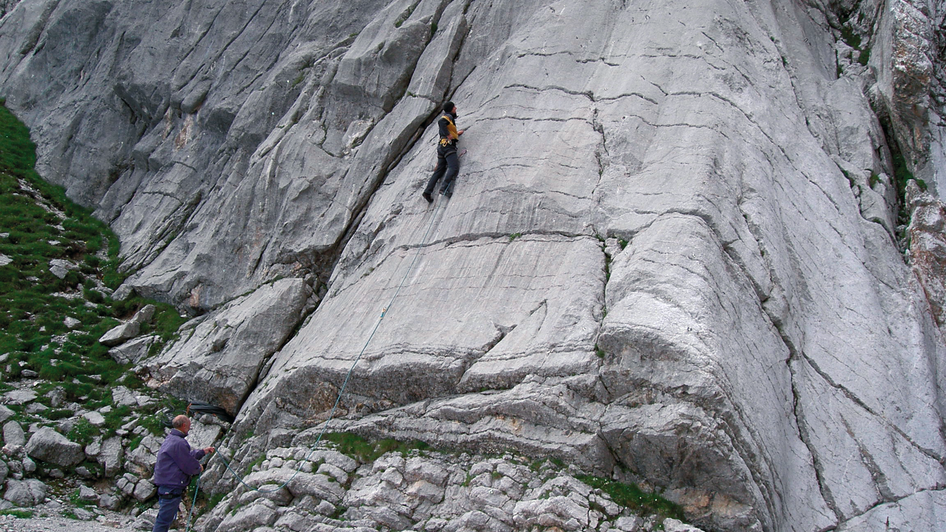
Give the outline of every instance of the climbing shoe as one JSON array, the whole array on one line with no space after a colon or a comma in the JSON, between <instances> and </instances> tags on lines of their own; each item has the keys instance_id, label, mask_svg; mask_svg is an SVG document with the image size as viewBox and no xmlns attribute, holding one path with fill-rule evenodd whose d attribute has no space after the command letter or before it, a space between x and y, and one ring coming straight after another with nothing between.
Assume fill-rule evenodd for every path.
<instances>
[{"instance_id":1,"label":"climbing shoe","mask_svg":"<svg viewBox=\"0 0 946 532\"><path fill-rule=\"evenodd\" d=\"M433 202L433 198L431 197L430 193L426 192L425 191L422 195L425 200L429 203L431 203Z\"/></svg>"}]
</instances>

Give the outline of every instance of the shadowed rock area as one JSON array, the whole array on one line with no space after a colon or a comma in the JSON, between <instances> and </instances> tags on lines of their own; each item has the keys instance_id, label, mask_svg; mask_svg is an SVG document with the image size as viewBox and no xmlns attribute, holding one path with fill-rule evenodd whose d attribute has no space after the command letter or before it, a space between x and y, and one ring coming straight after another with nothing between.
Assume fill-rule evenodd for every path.
<instances>
[{"instance_id":1,"label":"shadowed rock area","mask_svg":"<svg viewBox=\"0 0 946 532\"><path fill-rule=\"evenodd\" d=\"M30 126L37 144L39 172L109 222L122 241L123 267L134 272L122 288L174 304L194 317L177 342L137 366L162 391L219 405L238 417L227 444L247 465L268 449L307 445L332 413L331 430L425 442L435 448L556 458L588 474L649 485L683 506L688 520L709 530L935 530L946 518L946 443L943 428L946 351L942 328L944 144L944 3L933 0L806 2L698 0L574 2L429 0L365 1L195 0L167 5L137 1L21 0L0 21L0 83L7 105ZM464 155L453 196L427 204L419 194L433 169L439 107L447 99L457 103ZM253 505L267 510L240 530L274 524L276 508L293 504L292 496ZM219 494L237 485L219 464L209 472ZM438 520L438 530L486 529L497 524ZM525 505L502 526L540 526ZM417 525L403 514L374 519L391 530ZM233 525L219 510L206 529Z\"/></svg>"}]
</instances>

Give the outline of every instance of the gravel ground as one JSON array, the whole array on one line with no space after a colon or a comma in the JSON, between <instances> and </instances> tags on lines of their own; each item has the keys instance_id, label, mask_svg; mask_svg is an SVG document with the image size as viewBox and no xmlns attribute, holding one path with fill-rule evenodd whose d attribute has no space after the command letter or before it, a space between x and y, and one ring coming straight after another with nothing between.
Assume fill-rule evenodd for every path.
<instances>
[{"instance_id":1,"label":"gravel ground","mask_svg":"<svg viewBox=\"0 0 946 532\"><path fill-rule=\"evenodd\" d=\"M0 515L0 532L150 532L156 509L151 509L138 517L97 508L93 512L71 507L56 501L47 503L31 509L34 513L33 517L25 519L9 515ZM171 531L185 532L185 515L178 514L178 518L172 526ZM85 520L66 517L62 514L69 511L86 516Z\"/></svg>"},{"instance_id":2,"label":"gravel ground","mask_svg":"<svg viewBox=\"0 0 946 532\"><path fill-rule=\"evenodd\" d=\"M116 532L132 532L136 530L131 526L136 519L118 514L99 516L100 520L82 521L58 516L36 517L28 519L22 519L8 515L0 516L0 532L99 532L103 531Z\"/></svg>"}]
</instances>

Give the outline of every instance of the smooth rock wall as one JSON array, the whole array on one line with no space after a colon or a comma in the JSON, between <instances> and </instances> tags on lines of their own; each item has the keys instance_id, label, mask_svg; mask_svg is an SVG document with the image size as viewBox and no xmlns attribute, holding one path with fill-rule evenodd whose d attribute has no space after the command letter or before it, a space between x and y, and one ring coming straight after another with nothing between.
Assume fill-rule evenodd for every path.
<instances>
[{"instance_id":1,"label":"smooth rock wall","mask_svg":"<svg viewBox=\"0 0 946 532\"><path fill-rule=\"evenodd\" d=\"M940 275L915 274L901 252L904 227L893 161L896 153L935 191L940 187L941 46L942 2L919 0L821 2L627 1L481 2L438 0L299 4L281 0L193 1L171 8L124 1L23 0L0 21L0 79L8 105L33 128L43 174L109 221L122 239L129 287L198 315L188 336L150 363L154 384L183 395L203 394L239 413L233 440L254 433L277 441L335 415L336 429L484 452L509 450L564 459L588 472L656 486L685 507L691 520L717 529L809 530L874 526L886 519L926 531L939 519L946 447L942 433L946 349L935 314ZM433 168L437 110L446 98L458 103L465 153L454 195L429 205L418 196ZM846 42L842 27L863 37L859 49ZM223 321L243 324L230 335Z\"/></svg>"}]
</instances>

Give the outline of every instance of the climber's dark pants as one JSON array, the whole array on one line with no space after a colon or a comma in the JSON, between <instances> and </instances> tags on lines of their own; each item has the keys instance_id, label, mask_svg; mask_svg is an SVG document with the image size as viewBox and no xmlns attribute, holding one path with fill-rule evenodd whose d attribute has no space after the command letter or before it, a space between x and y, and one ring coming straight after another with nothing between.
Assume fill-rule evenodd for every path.
<instances>
[{"instance_id":1,"label":"climber's dark pants","mask_svg":"<svg viewBox=\"0 0 946 532\"><path fill-rule=\"evenodd\" d=\"M452 194L452 189L454 181L459 171L459 162L456 146L438 146L437 151L437 166L425 189L424 194L429 196L433 191L438 181L443 177L443 182L440 187L440 193L449 196Z\"/></svg>"}]
</instances>

